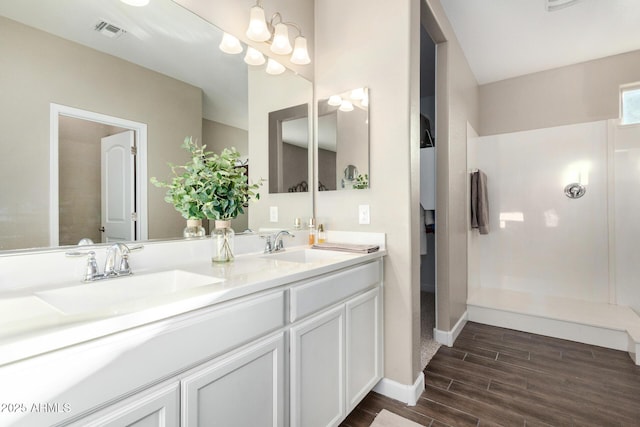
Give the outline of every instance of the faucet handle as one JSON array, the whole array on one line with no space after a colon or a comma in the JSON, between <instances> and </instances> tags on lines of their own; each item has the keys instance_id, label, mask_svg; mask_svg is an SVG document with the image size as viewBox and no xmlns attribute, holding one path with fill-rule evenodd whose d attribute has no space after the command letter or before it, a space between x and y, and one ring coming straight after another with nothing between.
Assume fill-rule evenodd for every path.
<instances>
[{"instance_id":1,"label":"faucet handle","mask_svg":"<svg viewBox=\"0 0 640 427\"><path fill-rule=\"evenodd\" d=\"M87 256L86 264L84 273L82 277L82 282L91 282L95 280L99 276L99 272L95 255L95 251L87 251L82 250L78 251L69 251L65 253L66 256L71 257L78 257Z\"/></svg>"},{"instance_id":2,"label":"faucet handle","mask_svg":"<svg viewBox=\"0 0 640 427\"><path fill-rule=\"evenodd\" d=\"M273 252L273 246L271 238L273 236L269 235L261 235L260 237L264 239L265 239L265 244L264 253L269 253Z\"/></svg>"},{"instance_id":3,"label":"faucet handle","mask_svg":"<svg viewBox=\"0 0 640 427\"><path fill-rule=\"evenodd\" d=\"M129 256L128 253L124 253L121 255L121 259L118 271L118 275L128 275L132 274L128 260Z\"/></svg>"}]
</instances>

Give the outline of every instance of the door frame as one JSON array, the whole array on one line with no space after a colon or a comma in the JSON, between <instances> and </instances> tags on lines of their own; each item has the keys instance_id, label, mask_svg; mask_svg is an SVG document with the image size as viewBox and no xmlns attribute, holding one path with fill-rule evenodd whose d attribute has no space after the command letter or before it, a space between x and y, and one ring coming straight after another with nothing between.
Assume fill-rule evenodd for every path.
<instances>
[{"instance_id":1,"label":"door frame","mask_svg":"<svg viewBox=\"0 0 640 427\"><path fill-rule=\"evenodd\" d=\"M138 122L54 103L50 103L50 161L49 174L50 178L49 199L49 244L53 247L59 246L59 117L64 116L125 128L134 131L137 150L135 161L136 174L135 179L135 209L137 213L136 234L138 241L148 240L148 224L147 191L148 175L146 157L147 159L147 124Z\"/></svg>"}]
</instances>

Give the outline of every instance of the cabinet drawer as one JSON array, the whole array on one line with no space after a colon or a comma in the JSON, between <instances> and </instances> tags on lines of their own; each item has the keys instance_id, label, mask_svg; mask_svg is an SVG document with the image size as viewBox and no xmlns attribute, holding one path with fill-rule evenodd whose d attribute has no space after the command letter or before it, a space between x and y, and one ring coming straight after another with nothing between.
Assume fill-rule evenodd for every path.
<instances>
[{"instance_id":1,"label":"cabinet drawer","mask_svg":"<svg viewBox=\"0 0 640 427\"><path fill-rule=\"evenodd\" d=\"M293 322L326 307L341 301L359 292L367 289L381 282L381 261L376 261L367 264L334 274L296 286L291 289L291 304L290 321Z\"/></svg>"}]
</instances>

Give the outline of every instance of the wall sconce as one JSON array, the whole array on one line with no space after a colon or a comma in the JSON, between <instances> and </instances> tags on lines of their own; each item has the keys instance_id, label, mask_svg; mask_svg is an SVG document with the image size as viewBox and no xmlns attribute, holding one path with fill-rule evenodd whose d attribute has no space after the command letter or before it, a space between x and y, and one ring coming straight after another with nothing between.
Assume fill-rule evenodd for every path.
<instances>
[{"instance_id":1,"label":"wall sconce","mask_svg":"<svg viewBox=\"0 0 640 427\"><path fill-rule=\"evenodd\" d=\"M259 42L266 42L271 44L271 51L277 54L284 55L292 54L290 58L291 62L298 65L305 65L311 62L308 52L306 39L302 34L301 28L296 24L292 22L284 22L279 12L274 13L270 20L266 21L264 10L262 7L262 0L257 0L256 5L251 8L249 25L246 34L249 39ZM295 28L298 32L292 48L289 37L289 27Z\"/></svg>"}]
</instances>

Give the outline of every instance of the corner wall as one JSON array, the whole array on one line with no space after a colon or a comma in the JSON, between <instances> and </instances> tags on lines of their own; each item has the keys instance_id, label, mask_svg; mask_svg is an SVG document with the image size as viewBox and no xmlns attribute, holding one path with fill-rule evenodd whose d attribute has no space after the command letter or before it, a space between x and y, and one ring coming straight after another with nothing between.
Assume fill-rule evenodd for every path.
<instances>
[{"instance_id":1,"label":"corner wall","mask_svg":"<svg viewBox=\"0 0 640 427\"><path fill-rule=\"evenodd\" d=\"M419 168L415 161L419 156L419 82L417 73L419 53L419 3L411 0L378 1L373 4L367 0L324 0L316 2L316 32L315 99L324 99L330 95L365 86L370 88L370 189L326 192L319 192L316 197L316 214L319 223L324 223L328 230L354 230L386 233L388 255L385 260L384 293L385 315L385 377L401 384L412 386L421 370L419 363L419 239L418 227ZM371 225L358 225L358 208L359 204L369 204L371 214Z\"/></svg>"}]
</instances>

